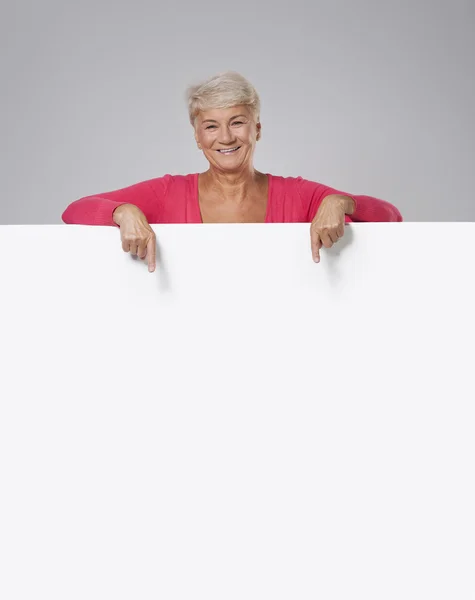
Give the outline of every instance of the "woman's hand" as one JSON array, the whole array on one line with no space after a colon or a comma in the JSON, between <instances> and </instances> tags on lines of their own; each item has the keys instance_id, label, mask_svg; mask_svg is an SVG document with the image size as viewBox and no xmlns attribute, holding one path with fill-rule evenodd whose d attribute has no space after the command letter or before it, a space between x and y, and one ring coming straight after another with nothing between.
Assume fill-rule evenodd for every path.
<instances>
[{"instance_id":1,"label":"woman's hand","mask_svg":"<svg viewBox=\"0 0 475 600\"><path fill-rule=\"evenodd\" d=\"M149 272L154 272L156 265L156 237L145 216L139 208L131 204L122 204L113 212L113 221L120 227L120 231L123 250L137 256L143 260L147 259Z\"/></svg>"},{"instance_id":2,"label":"woman's hand","mask_svg":"<svg viewBox=\"0 0 475 600\"><path fill-rule=\"evenodd\" d=\"M349 196L335 195L329 195L324 198L321 203L316 215L311 224L310 232L311 234L311 245L313 258L316 263L320 262L320 249L322 246L329 248L335 243L344 235L345 219L345 214L351 214L354 210L354 202Z\"/></svg>"}]
</instances>

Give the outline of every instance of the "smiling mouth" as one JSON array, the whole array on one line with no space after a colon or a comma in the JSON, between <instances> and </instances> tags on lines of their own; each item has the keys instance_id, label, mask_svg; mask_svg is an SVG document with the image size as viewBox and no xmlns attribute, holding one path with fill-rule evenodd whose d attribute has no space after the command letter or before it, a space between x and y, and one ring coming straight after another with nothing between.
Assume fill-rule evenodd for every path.
<instances>
[{"instance_id":1,"label":"smiling mouth","mask_svg":"<svg viewBox=\"0 0 475 600\"><path fill-rule=\"evenodd\" d=\"M220 149L216 151L222 154L231 154L235 152L240 149L240 146L236 147L228 149Z\"/></svg>"}]
</instances>

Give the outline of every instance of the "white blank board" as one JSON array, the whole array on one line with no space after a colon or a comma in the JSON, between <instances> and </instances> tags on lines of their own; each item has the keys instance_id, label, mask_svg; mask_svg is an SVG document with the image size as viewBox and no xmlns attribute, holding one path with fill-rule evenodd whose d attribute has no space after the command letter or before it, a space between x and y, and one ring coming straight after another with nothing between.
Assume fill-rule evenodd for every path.
<instances>
[{"instance_id":1,"label":"white blank board","mask_svg":"<svg viewBox=\"0 0 475 600\"><path fill-rule=\"evenodd\" d=\"M150 275L144 263L121 251L118 229L76 226L0 226L1 325L0 478L0 596L2 600L49 599L209 600L462 599L475 598L475 461L473 368L475 223L399 224L351 224L337 247L323 251L320 265L312 262L308 225L155 225L160 251L158 270Z\"/></svg>"}]
</instances>

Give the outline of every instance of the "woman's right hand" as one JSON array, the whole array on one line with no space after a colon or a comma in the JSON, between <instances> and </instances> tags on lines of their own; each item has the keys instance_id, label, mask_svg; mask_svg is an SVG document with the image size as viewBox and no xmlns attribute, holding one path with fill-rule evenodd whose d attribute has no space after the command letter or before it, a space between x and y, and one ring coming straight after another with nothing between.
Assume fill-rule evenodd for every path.
<instances>
[{"instance_id":1,"label":"woman's right hand","mask_svg":"<svg viewBox=\"0 0 475 600\"><path fill-rule=\"evenodd\" d=\"M123 204L114 210L113 217L114 222L119 226L123 250L137 256L143 260L147 259L149 272L154 272L156 265L156 237L143 212L137 206L130 204Z\"/></svg>"}]
</instances>

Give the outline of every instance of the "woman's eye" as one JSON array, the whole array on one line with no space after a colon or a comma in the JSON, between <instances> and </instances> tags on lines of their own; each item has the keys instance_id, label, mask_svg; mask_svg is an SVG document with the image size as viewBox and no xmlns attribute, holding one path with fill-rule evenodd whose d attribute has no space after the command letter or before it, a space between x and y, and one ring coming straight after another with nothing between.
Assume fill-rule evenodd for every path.
<instances>
[{"instance_id":1,"label":"woman's eye","mask_svg":"<svg viewBox=\"0 0 475 600\"><path fill-rule=\"evenodd\" d=\"M237 122L233 122L233 125L241 125L244 123L240 121L235 121Z\"/></svg>"},{"instance_id":2,"label":"woman's eye","mask_svg":"<svg viewBox=\"0 0 475 600\"><path fill-rule=\"evenodd\" d=\"M217 126L213 125L210 125L206 127L207 130L212 129L213 129Z\"/></svg>"}]
</instances>

